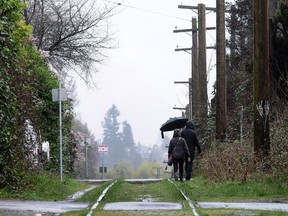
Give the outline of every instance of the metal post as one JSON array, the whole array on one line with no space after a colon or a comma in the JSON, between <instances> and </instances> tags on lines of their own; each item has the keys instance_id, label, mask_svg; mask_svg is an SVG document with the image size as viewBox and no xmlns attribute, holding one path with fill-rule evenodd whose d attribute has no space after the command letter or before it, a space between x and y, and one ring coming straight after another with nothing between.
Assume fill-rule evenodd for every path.
<instances>
[{"instance_id":1,"label":"metal post","mask_svg":"<svg viewBox=\"0 0 288 216\"><path fill-rule=\"evenodd\" d=\"M104 178L104 152L102 152L102 181Z\"/></svg>"},{"instance_id":2,"label":"metal post","mask_svg":"<svg viewBox=\"0 0 288 216\"><path fill-rule=\"evenodd\" d=\"M84 140L85 148L85 175L88 180L88 169L87 154L87 144L88 144L85 136L85 142Z\"/></svg>"},{"instance_id":3,"label":"metal post","mask_svg":"<svg viewBox=\"0 0 288 216\"><path fill-rule=\"evenodd\" d=\"M240 109L241 107L240 114L240 142L242 145L243 139L243 107L241 104Z\"/></svg>"},{"instance_id":4,"label":"metal post","mask_svg":"<svg viewBox=\"0 0 288 216\"><path fill-rule=\"evenodd\" d=\"M62 106L61 89L61 73L59 73L59 133L60 149L60 177L61 181L63 180L62 171Z\"/></svg>"}]
</instances>

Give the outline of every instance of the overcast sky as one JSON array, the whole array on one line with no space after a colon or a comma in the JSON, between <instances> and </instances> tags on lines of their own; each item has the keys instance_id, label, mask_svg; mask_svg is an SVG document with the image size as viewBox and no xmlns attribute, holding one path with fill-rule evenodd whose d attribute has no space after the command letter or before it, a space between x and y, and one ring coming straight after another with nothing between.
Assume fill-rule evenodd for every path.
<instances>
[{"instance_id":1,"label":"overcast sky","mask_svg":"<svg viewBox=\"0 0 288 216\"><path fill-rule=\"evenodd\" d=\"M104 65L98 66L99 72L94 76L98 89L89 90L82 81L77 81L77 88L79 104L76 110L78 116L88 127L97 139L103 139L103 132L102 123L107 112L114 103L120 112L119 122L127 121L131 126L135 142L148 146L161 143L161 134L159 129L163 123L171 117L181 116L181 111L172 107L185 107L188 102L188 86L184 84L174 84L174 81L187 81L191 76L191 54L182 51L176 52L175 47L184 48L193 46L191 36L185 33L172 33L176 25L178 29L191 28L191 17L197 17L196 13L191 10L183 9L178 9L178 4L195 6L199 3L203 3L208 7L216 7L216 1L206 0L181 1L173 0L124 0L119 8L120 12L110 20L119 47L111 52ZM216 27L216 14L211 12L206 17L206 27ZM207 67L212 66L216 62L215 50L207 50ZM207 31L207 46L214 45L216 40L215 31ZM215 79L215 68L208 75L210 87ZM107 4L119 3L117 1L111 1ZM209 95L212 90L209 86ZM171 132L166 135L171 136Z\"/></svg>"}]
</instances>

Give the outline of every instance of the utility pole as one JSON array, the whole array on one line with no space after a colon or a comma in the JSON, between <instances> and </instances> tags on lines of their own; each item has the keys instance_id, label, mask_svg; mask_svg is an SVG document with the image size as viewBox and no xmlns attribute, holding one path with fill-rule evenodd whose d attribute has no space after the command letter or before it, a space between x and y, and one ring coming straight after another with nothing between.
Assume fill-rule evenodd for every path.
<instances>
[{"instance_id":1,"label":"utility pole","mask_svg":"<svg viewBox=\"0 0 288 216\"><path fill-rule=\"evenodd\" d=\"M227 95L226 91L227 91L226 62L226 58L225 27L225 0L216 0L216 60L216 116L216 139L222 141L226 138L227 116Z\"/></svg>"},{"instance_id":2,"label":"utility pole","mask_svg":"<svg viewBox=\"0 0 288 216\"><path fill-rule=\"evenodd\" d=\"M197 122L199 121L199 110L197 107L200 103L200 98L199 79L198 60L198 41L197 24L197 20L196 18L192 18L192 64L192 77L191 81L192 89L192 119Z\"/></svg>"},{"instance_id":3,"label":"utility pole","mask_svg":"<svg viewBox=\"0 0 288 216\"><path fill-rule=\"evenodd\" d=\"M173 30L174 33L185 32L192 32L192 48L178 48L174 51L192 51L191 72L191 76L192 78L189 83L192 91L191 96L191 100L188 104L192 104L192 115L191 117L197 122L206 122L208 109L207 104L208 100L207 89L207 80L206 57L206 49L215 49L215 47L206 47L206 30L215 30L215 27L210 27L206 28L206 23L205 18L206 14L206 10L216 11L216 8L204 7L206 6L202 4L198 4L198 6L191 6L179 5L178 8L183 9L198 9L198 20L201 19L197 29L197 19L192 17L192 29ZM197 36L199 31L199 37Z\"/></svg>"},{"instance_id":4,"label":"utility pole","mask_svg":"<svg viewBox=\"0 0 288 216\"><path fill-rule=\"evenodd\" d=\"M253 95L254 101L253 105L254 121L254 149L258 162L262 163L266 165L264 168L267 168L267 164L270 150L269 123L269 0L254 0L253 2L254 10L253 8L254 18L254 40L253 73L253 83L254 91Z\"/></svg>"},{"instance_id":5,"label":"utility pole","mask_svg":"<svg viewBox=\"0 0 288 216\"><path fill-rule=\"evenodd\" d=\"M189 87L188 85L189 91L189 106L188 115L190 120L194 119L193 118L193 110L192 105L193 105L192 103L193 99L192 101L193 97L192 96L192 78L189 78Z\"/></svg>"},{"instance_id":6,"label":"utility pole","mask_svg":"<svg viewBox=\"0 0 288 216\"><path fill-rule=\"evenodd\" d=\"M206 9L204 4L198 4L198 26L199 40L198 38L199 44L199 52L198 61L199 79L199 83L200 95L199 120L202 124L201 129L205 128L205 127L207 120L208 107L207 106L208 99L207 90L207 79L206 58Z\"/></svg>"},{"instance_id":7,"label":"utility pole","mask_svg":"<svg viewBox=\"0 0 288 216\"><path fill-rule=\"evenodd\" d=\"M186 112L185 116L189 118L187 119L192 119L192 102L191 104L192 100L192 93L191 88L192 90L191 85L191 80L190 78L188 82L186 81L175 81L174 84L189 84L188 91L189 89L189 100L188 111L187 108L183 108L173 107L173 109L183 110L187 111Z\"/></svg>"}]
</instances>

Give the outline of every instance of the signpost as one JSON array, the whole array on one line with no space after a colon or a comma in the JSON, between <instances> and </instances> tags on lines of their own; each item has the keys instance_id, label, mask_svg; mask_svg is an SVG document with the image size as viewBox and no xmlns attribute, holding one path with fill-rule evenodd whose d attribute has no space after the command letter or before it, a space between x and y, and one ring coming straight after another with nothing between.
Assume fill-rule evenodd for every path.
<instances>
[{"instance_id":1,"label":"signpost","mask_svg":"<svg viewBox=\"0 0 288 216\"><path fill-rule=\"evenodd\" d=\"M108 152L108 146L102 146L104 145L98 147L98 152L101 153Z\"/></svg>"},{"instance_id":2,"label":"signpost","mask_svg":"<svg viewBox=\"0 0 288 216\"><path fill-rule=\"evenodd\" d=\"M67 94L66 89L61 87L61 79L59 76L59 88L57 89L52 89L52 100L55 101L59 101L59 133L60 151L60 176L61 182L63 179L62 172L62 101L66 101L67 99Z\"/></svg>"},{"instance_id":3,"label":"signpost","mask_svg":"<svg viewBox=\"0 0 288 216\"><path fill-rule=\"evenodd\" d=\"M104 153L106 152L107 154L108 150L108 146L102 145L100 146L98 146L98 152L101 153L102 153L102 169L100 169L100 172L102 170L102 179L104 179ZM106 170L107 172L107 169Z\"/></svg>"},{"instance_id":4,"label":"signpost","mask_svg":"<svg viewBox=\"0 0 288 216\"><path fill-rule=\"evenodd\" d=\"M90 137L86 137L86 135L84 140L85 150L85 176L88 180L89 177L88 172L88 161L87 156L88 158L88 151L87 153L88 149L88 146L91 146L91 139Z\"/></svg>"}]
</instances>

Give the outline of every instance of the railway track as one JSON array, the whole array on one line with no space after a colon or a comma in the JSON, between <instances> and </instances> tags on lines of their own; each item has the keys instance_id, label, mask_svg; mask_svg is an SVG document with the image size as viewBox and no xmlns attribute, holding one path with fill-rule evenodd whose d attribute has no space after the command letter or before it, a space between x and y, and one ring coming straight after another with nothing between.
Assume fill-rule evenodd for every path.
<instances>
[{"instance_id":1,"label":"railway track","mask_svg":"<svg viewBox=\"0 0 288 216\"><path fill-rule=\"evenodd\" d=\"M100 204L105 197L108 196L113 187L118 187L118 184L121 184L121 181L115 180L107 187L105 189L91 208L87 216L92 216L94 211L98 208L98 210L105 211L137 211L141 211L144 215L146 214L142 212L148 211L150 216L152 211L163 212L167 212L175 211L179 212L179 215L187 215L182 213L181 213L185 207L185 211L187 214L187 207L186 202L190 206L188 207L189 215L199 216L195 207L193 203L190 199L178 186L173 180L168 180L170 187L177 190L177 193L181 194L182 199L177 202L170 202L162 201L166 198L161 198L159 202L157 199L146 199L150 196L146 194L141 194L142 192L139 194L143 199L139 201L135 201L113 202L109 202L104 204L99 208ZM124 181L127 183L127 187L129 187L129 184L138 185L142 185L146 183L165 181L166 180L156 179L149 180L139 179L128 179Z\"/></svg>"}]
</instances>

